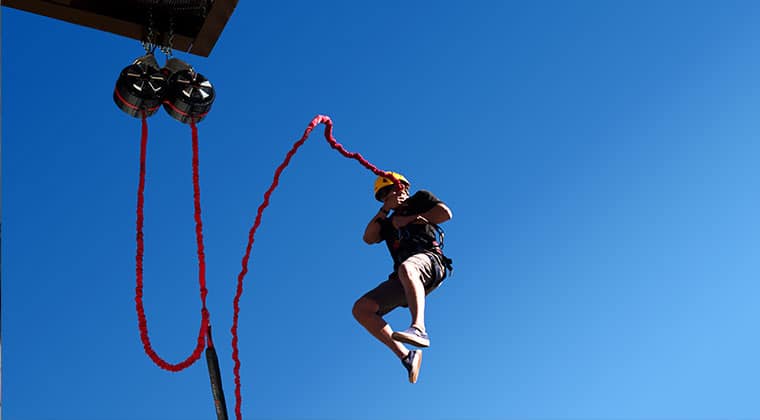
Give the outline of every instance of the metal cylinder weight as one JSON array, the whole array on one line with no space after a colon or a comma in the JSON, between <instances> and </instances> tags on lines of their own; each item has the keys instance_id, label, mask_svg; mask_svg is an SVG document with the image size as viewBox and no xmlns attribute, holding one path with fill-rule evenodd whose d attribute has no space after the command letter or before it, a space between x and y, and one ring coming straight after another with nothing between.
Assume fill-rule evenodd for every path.
<instances>
[{"instance_id":1,"label":"metal cylinder weight","mask_svg":"<svg viewBox=\"0 0 760 420\"><path fill-rule=\"evenodd\" d=\"M168 91L163 104L166 111L174 118L183 123L198 122L204 119L209 112L215 98L215 89L209 80L201 74L197 72L188 64L176 58L170 58L162 71L168 82Z\"/></svg>"},{"instance_id":2,"label":"metal cylinder weight","mask_svg":"<svg viewBox=\"0 0 760 420\"><path fill-rule=\"evenodd\" d=\"M168 90L168 82L165 74L161 72L153 53L138 58L130 65L124 68L117 80L113 95L114 102L123 111L131 116L140 118L144 112L148 116L153 115L160 107Z\"/></svg>"}]
</instances>

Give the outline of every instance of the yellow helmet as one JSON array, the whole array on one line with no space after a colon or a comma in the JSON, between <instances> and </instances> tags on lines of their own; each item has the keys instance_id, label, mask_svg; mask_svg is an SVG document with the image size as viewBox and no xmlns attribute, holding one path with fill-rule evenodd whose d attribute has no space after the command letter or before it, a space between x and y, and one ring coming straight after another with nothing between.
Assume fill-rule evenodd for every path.
<instances>
[{"instance_id":1,"label":"yellow helmet","mask_svg":"<svg viewBox=\"0 0 760 420\"><path fill-rule=\"evenodd\" d=\"M379 176L376 180L374 184L374 191L375 197L378 201L382 201L377 194L385 187L395 185L395 181L385 177ZM407 186L411 186L409 182L403 175L395 172L390 172L391 175Z\"/></svg>"}]
</instances>

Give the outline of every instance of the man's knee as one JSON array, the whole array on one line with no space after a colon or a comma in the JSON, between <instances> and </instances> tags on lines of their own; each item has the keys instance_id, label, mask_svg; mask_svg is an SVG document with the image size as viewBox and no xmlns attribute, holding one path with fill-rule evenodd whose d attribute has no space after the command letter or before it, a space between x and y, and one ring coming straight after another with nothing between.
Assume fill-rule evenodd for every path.
<instances>
[{"instance_id":1,"label":"man's knee","mask_svg":"<svg viewBox=\"0 0 760 420\"><path fill-rule=\"evenodd\" d=\"M360 297L354 304L352 311L354 318L361 323L364 320L369 316L376 314L379 309L379 304L373 300L369 298L365 297Z\"/></svg>"},{"instance_id":2,"label":"man's knee","mask_svg":"<svg viewBox=\"0 0 760 420\"><path fill-rule=\"evenodd\" d=\"M409 261L402 263L399 267L397 271L399 278L404 282L411 281L420 277L420 272L419 268L413 263Z\"/></svg>"}]
</instances>

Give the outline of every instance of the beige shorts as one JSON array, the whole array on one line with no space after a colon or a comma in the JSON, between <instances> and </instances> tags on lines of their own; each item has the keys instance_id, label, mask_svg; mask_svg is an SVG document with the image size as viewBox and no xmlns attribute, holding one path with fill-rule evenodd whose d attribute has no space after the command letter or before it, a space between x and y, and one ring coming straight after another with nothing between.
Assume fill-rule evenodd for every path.
<instances>
[{"instance_id":1,"label":"beige shorts","mask_svg":"<svg viewBox=\"0 0 760 420\"><path fill-rule=\"evenodd\" d=\"M377 314L381 316L387 314L398 306L406 307L408 306L404 289L395 271L389 275L387 280L381 283L363 296L376 302L379 306ZM425 252L412 255L403 262L403 264L412 264L418 269L421 274L421 279L427 295L438 287L442 282L446 276L445 268L441 261L440 256L431 252Z\"/></svg>"}]
</instances>

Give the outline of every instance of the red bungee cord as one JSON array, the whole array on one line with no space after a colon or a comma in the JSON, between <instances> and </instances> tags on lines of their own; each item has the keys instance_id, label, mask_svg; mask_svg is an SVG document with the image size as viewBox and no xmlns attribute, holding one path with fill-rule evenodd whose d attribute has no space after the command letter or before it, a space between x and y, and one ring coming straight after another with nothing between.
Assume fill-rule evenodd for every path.
<instances>
[{"instance_id":1,"label":"red bungee cord","mask_svg":"<svg viewBox=\"0 0 760 420\"><path fill-rule=\"evenodd\" d=\"M203 349L207 346L207 358L216 356L211 335L210 316L206 306L207 292L205 274L205 260L202 229L199 176L198 137L196 124L191 120L193 158L192 158L197 251L199 266L199 281L202 306L201 311L201 321L195 349L184 361L174 364L165 361L153 349L150 342L143 302L143 261L144 247L143 230L144 212L143 214L148 130L145 111L143 112L137 211L136 296L135 298L141 339L146 353L156 365L166 370L177 372L187 368L200 358ZM305 143L313 129L320 124L325 124L325 137L329 144L347 158L354 159L378 176L383 176L394 180L398 188L402 188L400 180L394 178L390 172L382 171L355 152L348 152L332 135L333 123L328 116L318 115L310 123L299 140L295 142L283 161L276 169L272 183L265 193L263 201L259 206L254 223L249 231L247 244L241 264L242 268L237 278L236 294L233 301L232 348L232 356L234 363L235 389L236 406L235 413L238 420L242 420L241 407L242 402L241 391L238 328L240 301L243 291L243 281L248 271L248 264L256 232L261 223L264 210L268 207L271 195L278 185L280 176L301 145ZM212 371L212 363L209 368L218 416L223 411L226 419L226 408L219 406L224 397L221 391L221 382L218 376L218 363L216 363L216 378Z\"/></svg>"},{"instance_id":2,"label":"red bungee cord","mask_svg":"<svg viewBox=\"0 0 760 420\"><path fill-rule=\"evenodd\" d=\"M241 408L242 399L241 394L240 367L237 330L240 309L239 304L243 289L243 280L248 271L248 263L256 231L260 224L264 210L269 204L271 194L279 184L279 177L299 148L308 138L312 130L319 124L325 124L324 136L331 147L339 151L344 157L357 160L362 165L377 175L386 177L394 180L398 188L402 188L401 182L390 173L379 169L365 159L358 152L348 152L332 135L333 124L329 116L317 115L306 128L302 136L292 147L281 164L276 169L272 183L264 195L263 201L258 208L257 214L253 225L249 232L247 246L242 261L242 269L238 276L236 293L233 302L233 324L231 329L232 337L232 357L234 361L235 391L236 404L235 413L238 420L242 419Z\"/></svg>"},{"instance_id":3,"label":"red bungee cord","mask_svg":"<svg viewBox=\"0 0 760 420\"><path fill-rule=\"evenodd\" d=\"M195 124L191 122L192 132L192 145L193 155L192 159L194 198L194 212L198 262L199 266L199 275L200 293L202 305L201 314L201 321L195 349L185 360L175 364L170 363L161 358L152 348L148 332L147 322L143 302L143 271L144 237L143 233L144 217L144 196L148 131L145 111L142 115L142 130L138 192L137 197L137 219L136 224L137 232L136 239L137 243L136 260L136 308L141 339L145 351L152 361L162 369L177 372L187 368L200 358L202 352L206 345L206 338L210 333L209 313L206 307L206 300L207 292L205 274L206 269L202 229L200 197L199 174L198 143L197 128Z\"/></svg>"}]
</instances>

